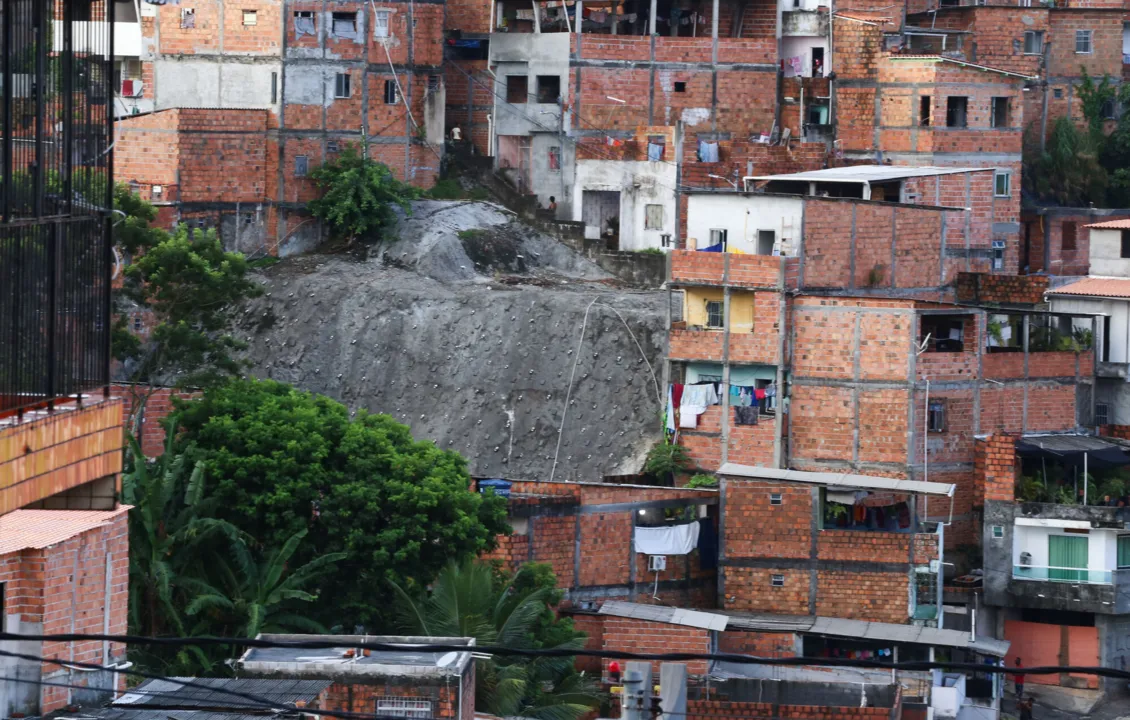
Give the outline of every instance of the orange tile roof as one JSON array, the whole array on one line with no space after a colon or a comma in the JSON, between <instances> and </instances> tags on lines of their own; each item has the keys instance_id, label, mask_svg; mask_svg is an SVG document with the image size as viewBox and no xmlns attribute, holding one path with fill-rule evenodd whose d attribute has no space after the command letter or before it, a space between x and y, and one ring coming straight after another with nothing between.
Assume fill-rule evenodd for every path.
<instances>
[{"instance_id":1,"label":"orange tile roof","mask_svg":"<svg viewBox=\"0 0 1130 720\"><path fill-rule=\"evenodd\" d=\"M0 517L0 555L28 549L41 549L60 543L77 535L104 525L128 511L130 506L124 506L108 511L19 509Z\"/></svg>"},{"instance_id":2,"label":"orange tile roof","mask_svg":"<svg viewBox=\"0 0 1130 720\"><path fill-rule=\"evenodd\" d=\"M1064 286L1048 290L1048 295L1074 295L1119 298L1130 298L1130 278L1117 278L1089 277Z\"/></svg>"},{"instance_id":3,"label":"orange tile roof","mask_svg":"<svg viewBox=\"0 0 1130 720\"><path fill-rule=\"evenodd\" d=\"M1095 229L1130 229L1130 219L1119 219L1086 225L1085 227Z\"/></svg>"}]
</instances>

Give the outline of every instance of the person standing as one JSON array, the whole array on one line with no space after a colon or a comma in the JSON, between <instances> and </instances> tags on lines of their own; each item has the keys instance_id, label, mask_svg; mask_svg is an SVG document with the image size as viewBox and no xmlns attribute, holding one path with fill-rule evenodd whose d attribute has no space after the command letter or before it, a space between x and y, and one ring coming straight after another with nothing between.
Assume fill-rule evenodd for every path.
<instances>
[{"instance_id":1,"label":"person standing","mask_svg":"<svg viewBox=\"0 0 1130 720\"><path fill-rule=\"evenodd\" d=\"M1015 691L1018 701L1023 697L1023 693L1025 678L1024 673L1019 671L1022 667L1021 657L1017 656L1014 661L1018 672L1014 672L1013 676Z\"/></svg>"},{"instance_id":2,"label":"person standing","mask_svg":"<svg viewBox=\"0 0 1130 720\"><path fill-rule=\"evenodd\" d=\"M1033 698L1029 697L1018 702L1018 706L1019 720L1033 720Z\"/></svg>"}]
</instances>

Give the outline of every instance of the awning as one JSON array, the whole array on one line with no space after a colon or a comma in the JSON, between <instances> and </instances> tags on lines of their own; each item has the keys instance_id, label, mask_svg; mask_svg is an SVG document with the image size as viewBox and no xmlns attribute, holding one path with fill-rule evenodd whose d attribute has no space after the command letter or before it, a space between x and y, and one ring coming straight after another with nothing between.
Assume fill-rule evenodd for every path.
<instances>
[{"instance_id":1,"label":"awning","mask_svg":"<svg viewBox=\"0 0 1130 720\"><path fill-rule=\"evenodd\" d=\"M796 470L749 466L732 463L725 463L718 469L718 474L729 477L792 482L822 485L832 490L876 490L914 494L925 494L952 497L955 491L955 485L947 483L927 482L844 473L801 471Z\"/></svg>"},{"instance_id":2,"label":"awning","mask_svg":"<svg viewBox=\"0 0 1130 720\"><path fill-rule=\"evenodd\" d=\"M1089 468L1103 469L1130 465L1130 455L1122 445L1112 441L1092 436L1074 435L1047 435L1023 437L1017 440L1015 446L1017 455L1023 458L1035 459L1042 458L1051 459L1067 466L1083 466L1085 454Z\"/></svg>"}]
</instances>

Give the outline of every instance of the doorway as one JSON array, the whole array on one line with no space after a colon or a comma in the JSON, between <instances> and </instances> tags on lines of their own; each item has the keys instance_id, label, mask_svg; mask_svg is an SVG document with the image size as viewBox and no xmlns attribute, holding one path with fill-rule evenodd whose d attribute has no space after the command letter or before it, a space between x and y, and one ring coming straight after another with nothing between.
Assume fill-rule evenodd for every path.
<instances>
[{"instance_id":1,"label":"doorway","mask_svg":"<svg viewBox=\"0 0 1130 720\"><path fill-rule=\"evenodd\" d=\"M608 250L619 250L620 228L620 191L584 190L582 194L582 220L585 226L585 239L602 239L606 241Z\"/></svg>"}]
</instances>

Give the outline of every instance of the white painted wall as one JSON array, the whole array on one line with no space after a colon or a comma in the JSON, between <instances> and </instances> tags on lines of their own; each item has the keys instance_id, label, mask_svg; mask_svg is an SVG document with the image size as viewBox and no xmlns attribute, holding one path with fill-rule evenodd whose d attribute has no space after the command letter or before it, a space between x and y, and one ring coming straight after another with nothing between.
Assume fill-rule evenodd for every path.
<instances>
[{"instance_id":1,"label":"white painted wall","mask_svg":"<svg viewBox=\"0 0 1130 720\"><path fill-rule=\"evenodd\" d=\"M757 230L771 230L777 233L777 238L783 241L784 255L795 255L801 235L803 208L802 198L720 192L716 193L694 193L689 195L687 217L687 247L691 247L691 239L697 240L697 247L706 247L709 243L711 229L726 229L729 249L751 254L757 251Z\"/></svg>"},{"instance_id":2,"label":"white painted wall","mask_svg":"<svg viewBox=\"0 0 1130 720\"><path fill-rule=\"evenodd\" d=\"M824 57L823 72L827 72L829 56L827 38L810 36L791 36L782 38L782 59L786 60L784 65L785 71L785 77L794 77L796 74L788 59L795 56L801 56L803 63L802 77L810 77L812 73L812 56L811 49L815 47L824 48Z\"/></svg>"},{"instance_id":3,"label":"white painted wall","mask_svg":"<svg viewBox=\"0 0 1130 720\"><path fill-rule=\"evenodd\" d=\"M1130 259L1121 257L1121 230L1111 230L1097 229L1091 228L1090 233L1090 274L1098 276L1119 277L1130 277Z\"/></svg>"},{"instance_id":4,"label":"white painted wall","mask_svg":"<svg viewBox=\"0 0 1130 720\"><path fill-rule=\"evenodd\" d=\"M767 380L774 381L776 377L776 370L775 366L761 365L738 366L732 365L730 373L730 384L750 386L755 385L755 380ZM722 375L722 364L702 363L689 363L686 367L686 383L691 384L700 382L703 375L716 376Z\"/></svg>"},{"instance_id":5,"label":"white painted wall","mask_svg":"<svg viewBox=\"0 0 1130 720\"><path fill-rule=\"evenodd\" d=\"M1078 537L1085 537L1081 535L1066 533L1062 528L1026 526L1018 525L1014 527L1013 558L1013 565L1020 565L1020 554L1026 551L1032 555L1031 566L1048 566L1048 536L1055 535ZM1117 532L1109 529L1092 529L1088 535L1088 570L1114 570L1117 564Z\"/></svg>"},{"instance_id":6,"label":"white painted wall","mask_svg":"<svg viewBox=\"0 0 1130 720\"><path fill-rule=\"evenodd\" d=\"M572 220L582 221L583 191L617 191L621 193L619 246L621 250L637 250L662 247L661 234L676 236L676 202L674 189L676 185L676 164L669 162L592 160L576 160L575 165L575 179L572 198ZM659 230L645 230L645 206L658 203L664 207L664 227Z\"/></svg>"}]
</instances>

